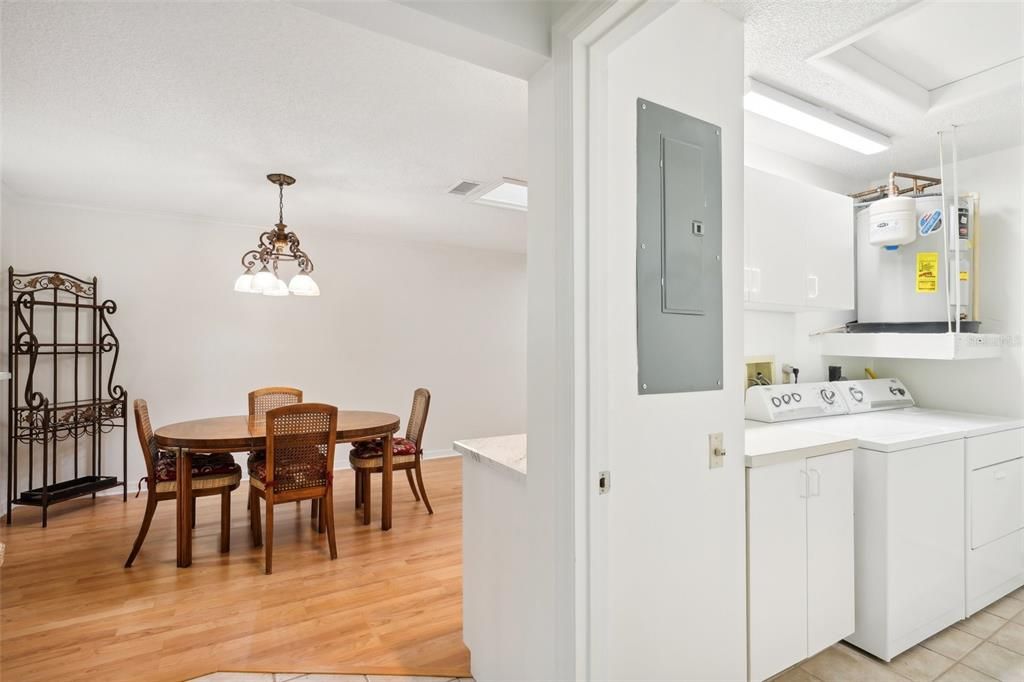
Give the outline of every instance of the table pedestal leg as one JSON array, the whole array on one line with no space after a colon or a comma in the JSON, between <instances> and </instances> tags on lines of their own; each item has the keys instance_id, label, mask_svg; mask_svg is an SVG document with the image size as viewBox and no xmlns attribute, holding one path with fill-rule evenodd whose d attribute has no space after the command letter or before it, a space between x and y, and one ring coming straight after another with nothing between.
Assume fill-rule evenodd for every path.
<instances>
[{"instance_id":1,"label":"table pedestal leg","mask_svg":"<svg viewBox=\"0 0 1024 682\"><path fill-rule=\"evenodd\" d=\"M382 503L381 526L382 530L386 531L390 529L392 524L392 498L393 476L393 435L389 433L383 438L383 461L382 484Z\"/></svg>"},{"instance_id":2,"label":"table pedestal leg","mask_svg":"<svg viewBox=\"0 0 1024 682\"><path fill-rule=\"evenodd\" d=\"M189 567L192 560L192 475L192 452L186 449L179 447L176 460L176 485L177 527L176 537L177 549L177 567Z\"/></svg>"}]
</instances>

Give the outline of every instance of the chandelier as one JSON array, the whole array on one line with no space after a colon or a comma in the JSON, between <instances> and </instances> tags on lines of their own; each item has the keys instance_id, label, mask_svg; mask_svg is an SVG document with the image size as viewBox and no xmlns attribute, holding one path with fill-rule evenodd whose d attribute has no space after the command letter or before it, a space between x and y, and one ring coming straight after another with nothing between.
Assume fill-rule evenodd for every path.
<instances>
[{"instance_id":1,"label":"chandelier","mask_svg":"<svg viewBox=\"0 0 1024 682\"><path fill-rule=\"evenodd\" d=\"M299 240L295 233L286 231L287 226L283 222L283 188L295 184L295 178L282 173L267 174L268 181L279 186L279 220L274 229L262 233L259 238L259 247L242 254L242 264L245 270L237 279L234 286L236 292L261 294L269 296L286 296L292 294L303 296L319 296L319 288L310 275L314 268L313 263L301 248ZM279 261L295 261L299 269L287 285L278 275Z\"/></svg>"}]
</instances>

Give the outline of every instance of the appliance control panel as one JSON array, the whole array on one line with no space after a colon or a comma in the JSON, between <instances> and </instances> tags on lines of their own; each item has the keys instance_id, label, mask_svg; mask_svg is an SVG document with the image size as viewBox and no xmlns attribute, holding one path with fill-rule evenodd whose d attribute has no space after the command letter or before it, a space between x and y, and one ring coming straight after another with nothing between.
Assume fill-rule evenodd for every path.
<instances>
[{"instance_id":1,"label":"appliance control panel","mask_svg":"<svg viewBox=\"0 0 1024 682\"><path fill-rule=\"evenodd\" d=\"M851 414L909 407L915 406L915 402L909 391L898 379L855 380L832 383L838 393L842 395L848 406Z\"/></svg>"},{"instance_id":2,"label":"appliance control panel","mask_svg":"<svg viewBox=\"0 0 1024 682\"><path fill-rule=\"evenodd\" d=\"M746 400L746 419L769 423L845 414L849 413L846 401L834 383L820 382L818 383L770 385L753 386L747 389Z\"/></svg>"}]
</instances>

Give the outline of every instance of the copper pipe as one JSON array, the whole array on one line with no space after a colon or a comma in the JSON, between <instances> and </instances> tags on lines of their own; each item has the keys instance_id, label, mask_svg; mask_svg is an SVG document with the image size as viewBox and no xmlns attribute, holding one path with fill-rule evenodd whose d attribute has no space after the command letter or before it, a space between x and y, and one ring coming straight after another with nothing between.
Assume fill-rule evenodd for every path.
<instances>
[{"instance_id":1,"label":"copper pipe","mask_svg":"<svg viewBox=\"0 0 1024 682\"><path fill-rule=\"evenodd\" d=\"M875 197L882 198L886 196L897 196L909 193L919 194L924 190L941 184L941 179L933 177L895 171L890 173L888 185L880 185L870 189L848 195L854 199L861 199ZM912 186L900 189L895 178L909 179L913 182Z\"/></svg>"}]
</instances>

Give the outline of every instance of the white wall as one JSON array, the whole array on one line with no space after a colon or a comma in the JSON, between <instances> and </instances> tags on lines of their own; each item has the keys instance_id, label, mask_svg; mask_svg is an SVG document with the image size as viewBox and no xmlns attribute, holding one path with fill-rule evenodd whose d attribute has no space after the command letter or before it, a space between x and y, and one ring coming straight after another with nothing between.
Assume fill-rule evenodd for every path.
<instances>
[{"instance_id":1,"label":"white wall","mask_svg":"<svg viewBox=\"0 0 1024 682\"><path fill-rule=\"evenodd\" d=\"M744 357L773 356L775 361L776 381L782 382L781 367L785 363L799 368L799 382L823 381L827 379L827 369L830 364L843 367L843 375L851 379L865 378L864 367L872 367L872 359L825 356L821 354L819 339L814 335L818 332L839 327L856 318L856 311L824 311L784 312L748 310L744 312Z\"/></svg>"},{"instance_id":2,"label":"white wall","mask_svg":"<svg viewBox=\"0 0 1024 682\"><path fill-rule=\"evenodd\" d=\"M1016 146L1001 151L961 161L959 167L960 192L976 192L980 193L981 237L981 262L975 284L980 287L982 332L1020 336L1024 314L1024 280L1020 271L1024 256L1024 146ZM1014 416L1024 416L1024 358L1018 340L1018 345L1006 349L1000 359L948 362L917 360L878 360L875 365L879 375L892 375L904 380L920 404L927 407ZM938 169L927 169L923 174L936 175Z\"/></svg>"},{"instance_id":3,"label":"white wall","mask_svg":"<svg viewBox=\"0 0 1024 682\"><path fill-rule=\"evenodd\" d=\"M567 574L571 579L571 566L564 561L568 535L571 539L571 498L561 477L565 469L562 463L570 455L559 437L567 424L565 371L557 359L566 352L564 325L570 322L560 314L568 297L565 292L566 272L559 264L565 262L564 242L567 223L557 218L556 196L558 192L556 106L558 81L554 64L547 64L529 80L529 118L530 210L528 218L528 372L529 376L528 399L529 471L527 478L527 513L531 555L526 580L531 597L526 610L529 619L519 626L526 630L525 667L504 670L503 679L514 679L519 670L525 670L528 679L568 679L572 677L572 593L564 587Z\"/></svg>"},{"instance_id":4,"label":"white wall","mask_svg":"<svg viewBox=\"0 0 1024 682\"><path fill-rule=\"evenodd\" d=\"M604 257L590 267L606 276L605 298L594 302L603 323L597 342L605 345L607 409L594 418L604 422L612 477L612 492L600 499L607 506L608 601L604 637L609 678L626 680L737 680L745 678L745 575L742 399L743 135L743 27L739 21L708 3L678 2L609 55L607 69L607 227L604 244L591 249ZM638 396L637 387L636 286L636 103L638 96L723 127L723 211L724 390L709 392ZM708 433L723 431L728 454L723 469L708 469Z\"/></svg>"},{"instance_id":5,"label":"white wall","mask_svg":"<svg viewBox=\"0 0 1024 682\"><path fill-rule=\"evenodd\" d=\"M204 223L192 219L48 205L6 194L3 217L3 264L24 271L51 269L99 277L99 296L118 302L111 323L122 344L117 379L129 391L129 399L147 398L155 425L208 416L246 413L246 392L264 385L293 385L304 389L306 400L334 403L343 409L385 410L401 415L404 430L414 388L425 385L433 394L425 438L425 450L448 450L455 439L521 432L525 429L526 309L526 272L524 255L361 238L295 228L317 267L315 274L323 295L317 298L271 298L232 292L232 283L241 270L240 255L255 244L261 228ZM128 480L134 481L145 473L133 422L130 423ZM338 448L339 466L347 466L347 448Z\"/></svg>"}]
</instances>

